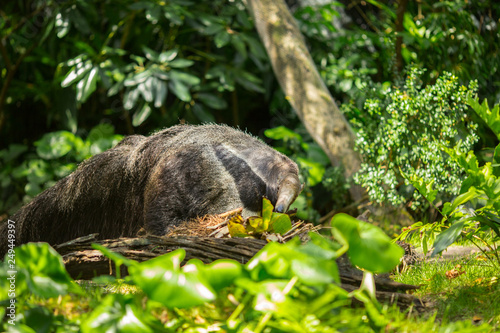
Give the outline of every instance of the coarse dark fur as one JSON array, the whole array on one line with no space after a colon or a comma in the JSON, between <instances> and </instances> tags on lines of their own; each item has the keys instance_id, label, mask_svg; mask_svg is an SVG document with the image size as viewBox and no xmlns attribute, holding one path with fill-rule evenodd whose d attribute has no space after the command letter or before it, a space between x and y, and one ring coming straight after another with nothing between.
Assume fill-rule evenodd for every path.
<instances>
[{"instance_id":1,"label":"coarse dark fur","mask_svg":"<svg viewBox=\"0 0 500 333\"><path fill-rule=\"evenodd\" d=\"M31 241L43 241L56 244L92 233L99 233L100 238L113 238L123 236L134 236L143 226L150 234L163 235L171 226L194 217L224 212L244 206L244 215L257 214L260 210L263 196L267 197L280 212L286 210L300 192L297 165L288 158L251 136L227 126L215 125L189 126L180 124L147 137L136 135L126 137L115 147L85 161L72 173L36 197L10 218L16 223L16 246ZM0 226L0 254L2 258L7 249L6 224Z\"/></svg>"}]
</instances>

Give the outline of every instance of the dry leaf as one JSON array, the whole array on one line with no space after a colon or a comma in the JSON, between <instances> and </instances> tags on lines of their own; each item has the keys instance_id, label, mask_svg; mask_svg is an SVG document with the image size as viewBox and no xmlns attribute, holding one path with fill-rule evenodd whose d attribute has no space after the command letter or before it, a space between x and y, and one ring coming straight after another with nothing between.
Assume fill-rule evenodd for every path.
<instances>
[{"instance_id":1,"label":"dry leaf","mask_svg":"<svg viewBox=\"0 0 500 333\"><path fill-rule=\"evenodd\" d=\"M463 274L465 274L465 270L460 271L460 270L458 269L462 267L460 265L456 265L457 268L455 268L446 272L445 274L447 279L454 279Z\"/></svg>"}]
</instances>

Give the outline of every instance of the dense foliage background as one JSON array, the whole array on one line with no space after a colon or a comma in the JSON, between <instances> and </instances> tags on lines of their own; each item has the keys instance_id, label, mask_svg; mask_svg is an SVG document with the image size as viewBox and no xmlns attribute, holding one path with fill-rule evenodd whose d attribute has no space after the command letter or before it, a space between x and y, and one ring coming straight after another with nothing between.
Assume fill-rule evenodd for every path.
<instances>
[{"instance_id":1,"label":"dense foliage background","mask_svg":"<svg viewBox=\"0 0 500 333\"><path fill-rule=\"evenodd\" d=\"M20 332L178 331L277 332L346 332L401 331L493 332L500 327L498 300L500 261L500 54L500 2L492 0L470 1L393 0L287 1L323 78L357 135L356 149L362 157L362 167L353 180L367 189L366 201L352 203L342 168L335 168L298 119L279 86L244 0L11 0L0 6L0 223L5 223L8 215L76 168L78 163L115 145L127 134L147 134L178 123L222 122L245 129L287 154L300 165L304 190L295 203L300 218L315 222L327 222L335 212L369 206L374 213L378 202L395 209L390 231L401 231L398 236L421 246L424 253L438 254L459 239L477 245L482 254L464 265L421 263L398 275L426 290L418 294L441 299L438 311L413 318L412 311L377 303L372 273L394 272L403 252L376 224L363 222L341 213L331 220L328 237L313 233L307 245L295 239L285 244L271 242L246 265L226 259L206 265L194 258L181 267L185 254L183 249L139 263L98 247L117 266L129 266L128 278L98 277L88 284L75 282L67 274L61 257L45 243L27 244L9 251L0 267L0 318L17 311L16 323L0 323L5 330ZM365 272L360 288L349 292L341 288L336 259L344 253ZM271 205L261 220L273 226ZM15 283L15 295L6 297ZM350 307L355 300L364 307ZM402 226L403 216L412 223ZM18 303L8 310L13 298Z\"/></svg>"},{"instance_id":2,"label":"dense foliage background","mask_svg":"<svg viewBox=\"0 0 500 333\"><path fill-rule=\"evenodd\" d=\"M151 0L75 1L9 1L0 10L1 53L0 130L0 213L7 214L73 170L80 161L113 145L124 135L135 133L148 134L155 130L179 123L222 122L245 129L266 140L298 161L308 186L296 203L300 217L316 221L330 210L346 206L350 201L341 171L330 166L329 161L302 126L278 86L265 51L243 1L192 1L176 0L161 2ZM419 162L421 153L432 155L438 141L453 145L464 139L464 150L473 148L488 159L482 148L495 146L497 139L465 103L465 95L477 93L480 99L499 100L499 4L494 1L372 1L288 1L289 6L299 24L322 76L359 136L358 147L365 163L356 180L367 188L373 201L409 205L419 217L429 207L406 185L400 171L414 170L428 180L435 179L448 197L456 193L462 175L453 164L444 176L442 169L448 163L445 155L439 155L428 167ZM414 121L425 104L427 117L418 119L423 125L394 132L392 145L383 150L373 149L388 131L398 128L401 121ZM392 150L403 155L400 161L387 163L392 157ZM423 135L428 121L434 122L434 132ZM411 83L406 77L409 67L419 68L412 70ZM461 85L470 85L470 91L461 91ZM428 102L439 97L444 104ZM405 103L404 96L411 96L413 102ZM447 133L445 138L436 137L436 133ZM417 148L408 153L408 146Z\"/></svg>"}]
</instances>

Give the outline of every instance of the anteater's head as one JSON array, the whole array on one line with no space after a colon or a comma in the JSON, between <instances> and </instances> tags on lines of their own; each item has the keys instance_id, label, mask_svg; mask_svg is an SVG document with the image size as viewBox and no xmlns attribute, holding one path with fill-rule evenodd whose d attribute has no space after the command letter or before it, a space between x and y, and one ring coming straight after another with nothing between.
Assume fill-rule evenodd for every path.
<instances>
[{"instance_id":1,"label":"anteater's head","mask_svg":"<svg viewBox=\"0 0 500 333\"><path fill-rule=\"evenodd\" d=\"M303 187L300 183L298 175L298 172L292 172L288 174L279 182L277 196L277 200L275 206L275 211L281 213L285 213L300 193Z\"/></svg>"}]
</instances>

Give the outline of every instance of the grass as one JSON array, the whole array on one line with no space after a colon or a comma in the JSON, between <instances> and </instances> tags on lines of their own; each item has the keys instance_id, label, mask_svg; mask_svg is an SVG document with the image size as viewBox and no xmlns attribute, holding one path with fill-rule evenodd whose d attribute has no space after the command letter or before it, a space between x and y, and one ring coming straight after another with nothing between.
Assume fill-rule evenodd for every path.
<instances>
[{"instance_id":1,"label":"grass","mask_svg":"<svg viewBox=\"0 0 500 333\"><path fill-rule=\"evenodd\" d=\"M421 286L414 294L432 302L431 311L434 311L436 320L443 323L462 321L468 321L478 325L487 324L494 329L500 329L500 285L498 268L495 267L481 255L474 255L451 260L432 260L422 261L409 267L408 271L392 276L397 281Z\"/></svg>"}]
</instances>

